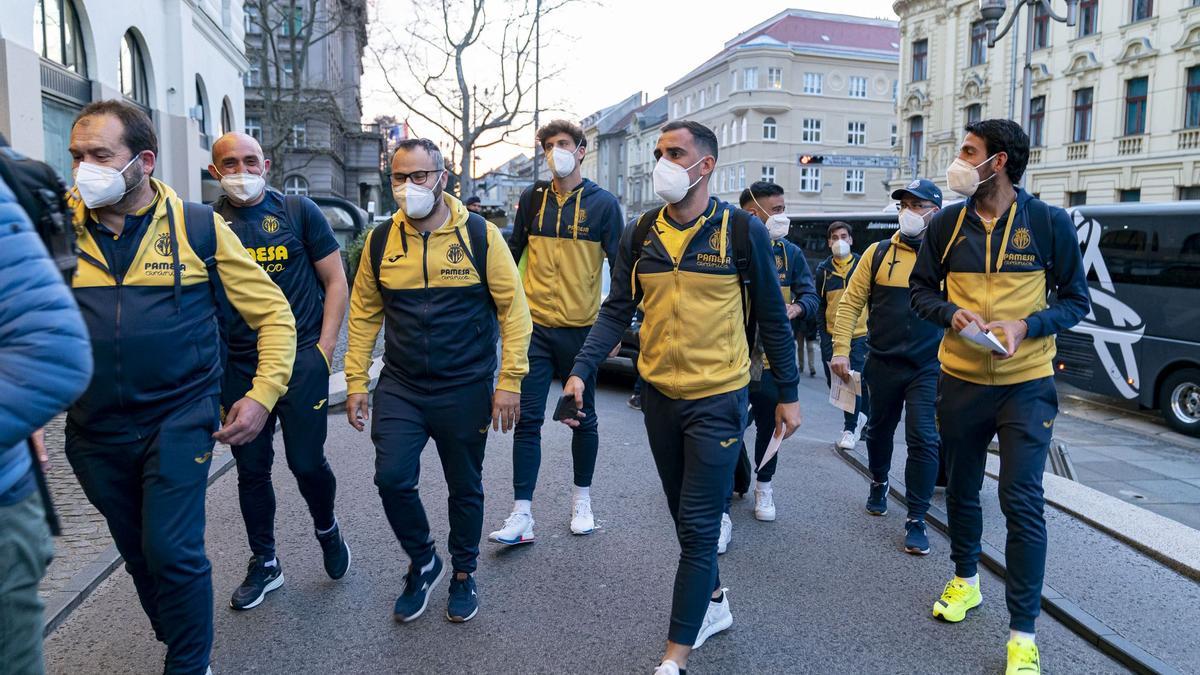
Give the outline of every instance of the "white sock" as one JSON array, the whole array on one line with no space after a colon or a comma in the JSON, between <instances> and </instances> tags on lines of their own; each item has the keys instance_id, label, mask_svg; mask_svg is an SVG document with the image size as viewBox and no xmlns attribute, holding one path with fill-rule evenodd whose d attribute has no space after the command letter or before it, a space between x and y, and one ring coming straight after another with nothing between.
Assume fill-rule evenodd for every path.
<instances>
[{"instance_id":1,"label":"white sock","mask_svg":"<svg viewBox=\"0 0 1200 675\"><path fill-rule=\"evenodd\" d=\"M978 586L979 577L977 573L976 575L968 578L960 577L956 576L955 579L962 581L972 586Z\"/></svg>"},{"instance_id":2,"label":"white sock","mask_svg":"<svg viewBox=\"0 0 1200 675\"><path fill-rule=\"evenodd\" d=\"M764 482L756 480L756 491L767 492L772 492L772 483L769 481Z\"/></svg>"},{"instance_id":3,"label":"white sock","mask_svg":"<svg viewBox=\"0 0 1200 675\"><path fill-rule=\"evenodd\" d=\"M1034 633L1028 633L1015 630L1010 630L1010 640L1022 639L1023 640L1035 641L1035 637L1036 637Z\"/></svg>"},{"instance_id":4,"label":"white sock","mask_svg":"<svg viewBox=\"0 0 1200 675\"><path fill-rule=\"evenodd\" d=\"M586 500L590 500L590 487L572 486L572 495L574 500L584 499Z\"/></svg>"},{"instance_id":5,"label":"white sock","mask_svg":"<svg viewBox=\"0 0 1200 675\"><path fill-rule=\"evenodd\" d=\"M521 500L519 499L514 501L513 512L531 515L531 500Z\"/></svg>"},{"instance_id":6,"label":"white sock","mask_svg":"<svg viewBox=\"0 0 1200 675\"><path fill-rule=\"evenodd\" d=\"M276 558L272 558L272 559L263 563L263 566L268 568L275 567L277 564L277 560Z\"/></svg>"}]
</instances>

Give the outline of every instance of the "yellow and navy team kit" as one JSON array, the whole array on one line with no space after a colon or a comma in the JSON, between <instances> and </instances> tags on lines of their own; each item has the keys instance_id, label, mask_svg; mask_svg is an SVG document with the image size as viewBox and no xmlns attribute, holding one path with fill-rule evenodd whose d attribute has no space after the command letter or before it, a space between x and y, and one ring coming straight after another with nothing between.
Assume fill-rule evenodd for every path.
<instances>
[{"instance_id":1,"label":"yellow and navy team kit","mask_svg":"<svg viewBox=\"0 0 1200 675\"><path fill-rule=\"evenodd\" d=\"M312 348L319 342L324 310L324 288L313 267L314 263L339 250L339 245L328 222L316 204L309 199L298 195L285 195L268 188L261 202L252 206L236 207L223 196L213 203L214 210L225 219L250 256L283 292L288 301L295 319L297 335L297 352ZM256 348L256 334L239 314L232 313L227 319L227 341L231 357L252 356Z\"/></svg>"},{"instance_id":2,"label":"yellow and navy team kit","mask_svg":"<svg viewBox=\"0 0 1200 675\"><path fill-rule=\"evenodd\" d=\"M781 291L785 304L798 304L803 310L802 318L812 316L819 312L820 301L815 289L813 276L802 250L788 239L779 239L772 242L771 249ZM764 357L764 368L770 368L770 361Z\"/></svg>"},{"instance_id":3,"label":"yellow and navy team kit","mask_svg":"<svg viewBox=\"0 0 1200 675\"><path fill-rule=\"evenodd\" d=\"M819 311L823 319L819 323L820 332L824 342L833 334L840 299L849 284L850 278L860 261L860 255L851 253L849 257L843 260L839 260L831 256L818 264L815 274L815 283L820 302ZM859 338L867 335L867 316L863 314L856 325L853 334L853 338Z\"/></svg>"},{"instance_id":4,"label":"yellow and navy team kit","mask_svg":"<svg viewBox=\"0 0 1200 675\"><path fill-rule=\"evenodd\" d=\"M70 410L68 424L93 436L104 436L112 442L131 441L149 436L162 416L194 400L219 393L221 370L217 302L214 284L221 284L230 304L258 334L259 366L248 396L270 409L286 391L295 352L294 321L285 299L220 217L203 208L212 223L185 223L185 203L161 181L150 179L156 194L150 206L128 217L119 236L98 222L82 203L74 204L79 266L71 284L91 339L96 372L86 392ZM192 239L205 236L212 255L201 255Z\"/></svg>"},{"instance_id":5,"label":"yellow and navy team kit","mask_svg":"<svg viewBox=\"0 0 1200 675\"><path fill-rule=\"evenodd\" d=\"M909 288L910 275L915 264L920 243L908 241L898 231L890 239L871 244L863 253L848 286L840 296L837 319L833 333L833 355L849 357L851 326L856 333L866 313L871 356L903 361L916 365L923 365L936 359L943 331L938 325L920 318L911 308ZM844 310L864 309L865 311L846 318L841 317Z\"/></svg>"},{"instance_id":6,"label":"yellow and navy team kit","mask_svg":"<svg viewBox=\"0 0 1200 675\"><path fill-rule=\"evenodd\" d=\"M943 371L959 379L988 386L1014 384L1053 375L1052 361L1056 352L1054 334L1077 323L1090 309L1090 299L1076 232L1069 215L1062 208L1050 207L1018 187L1013 205L995 221L983 222L976 213L972 198L938 212L931 223L911 277L911 306L921 316L946 328L959 308L975 312L986 322L1002 320L1026 320L1027 336L1011 359L995 359L953 330L946 331L939 353ZM1055 290L1056 302L1048 305L1047 294ZM1002 331L996 336L1003 341Z\"/></svg>"},{"instance_id":7,"label":"yellow and navy team kit","mask_svg":"<svg viewBox=\"0 0 1200 675\"><path fill-rule=\"evenodd\" d=\"M523 275L524 288L533 322L544 327L585 327L594 324L600 306L602 262L606 256L611 267L614 263L621 230L620 206L615 197L587 178L580 185L565 195L558 193L550 182L537 182L521 195L509 245L514 259L520 262Z\"/></svg>"},{"instance_id":8,"label":"yellow and navy team kit","mask_svg":"<svg viewBox=\"0 0 1200 675\"><path fill-rule=\"evenodd\" d=\"M499 335L503 343L498 389L519 393L521 380L527 371L527 351L531 326L528 308L515 265L498 229L467 209L453 196L443 195L450 212L447 222L437 229L423 233L413 227L399 211L390 223L377 277L368 255L379 228L369 233L351 294L346 372L349 393L366 393L372 350L381 325L385 325L384 373L414 391L432 393L491 378L496 370L496 340ZM486 228L486 251L471 250L468 219ZM485 254L486 286L480 278L478 253Z\"/></svg>"},{"instance_id":9,"label":"yellow and navy team kit","mask_svg":"<svg viewBox=\"0 0 1200 675\"><path fill-rule=\"evenodd\" d=\"M668 398L692 400L737 390L749 384L749 355L745 327L745 304L752 305L765 353L774 365L781 402L796 402L798 381L792 330L786 314L770 240L761 222L749 216L750 259L747 273L748 288L743 288L732 254L732 216L736 207L712 197L704 213L690 224L674 223L661 208L635 262L632 237L637 228L625 227L614 268L610 293L571 373L585 379L592 375L611 347L619 341L641 302L645 317L640 330L639 374Z\"/></svg>"}]
</instances>

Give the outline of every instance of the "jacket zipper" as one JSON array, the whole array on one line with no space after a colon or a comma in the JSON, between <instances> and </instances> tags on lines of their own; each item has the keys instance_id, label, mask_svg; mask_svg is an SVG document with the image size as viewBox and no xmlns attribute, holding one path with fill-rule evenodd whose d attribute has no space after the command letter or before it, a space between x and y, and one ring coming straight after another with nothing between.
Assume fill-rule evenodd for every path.
<instances>
[{"instance_id":1,"label":"jacket zipper","mask_svg":"<svg viewBox=\"0 0 1200 675\"><path fill-rule=\"evenodd\" d=\"M422 232L423 251L422 260L424 287L422 310L422 332L424 347L425 374L427 378L432 375L432 370L429 356L430 352L428 317L429 307L429 281L427 259L428 261L428 250L429 232ZM427 389L432 393L432 381L430 380Z\"/></svg>"},{"instance_id":2,"label":"jacket zipper","mask_svg":"<svg viewBox=\"0 0 1200 675\"><path fill-rule=\"evenodd\" d=\"M989 224L981 219L985 232L985 295L984 320L989 323L992 319L991 312L991 269L992 265L991 258L991 244L993 231L999 220L993 221ZM994 358L989 354L987 360L987 371L989 384L993 382L994 377L993 366Z\"/></svg>"}]
</instances>

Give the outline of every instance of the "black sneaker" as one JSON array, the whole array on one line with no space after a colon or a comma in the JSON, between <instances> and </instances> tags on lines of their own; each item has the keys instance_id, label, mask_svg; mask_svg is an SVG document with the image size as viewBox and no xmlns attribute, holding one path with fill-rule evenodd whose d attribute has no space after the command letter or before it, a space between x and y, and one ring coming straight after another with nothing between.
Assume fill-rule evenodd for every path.
<instances>
[{"instance_id":1,"label":"black sneaker","mask_svg":"<svg viewBox=\"0 0 1200 675\"><path fill-rule=\"evenodd\" d=\"M638 394L634 394L628 399L627 404L630 408L641 411L641 396Z\"/></svg>"},{"instance_id":2,"label":"black sneaker","mask_svg":"<svg viewBox=\"0 0 1200 675\"><path fill-rule=\"evenodd\" d=\"M872 482L868 499L866 503L866 510L869 514L879 516L887 515L887 504L888 484L886 481L881 483Z\"/></svg>"},{"instance_id":3,"label":"black sneaker","mask_svg":"<svg viewBox=\"0 0 1200 675\"><path fill-rule=\"evenodd\" d=\"M476 583L472 575L468 575L465 579L459 580L454 574L450 582L449 597L446 615L449 621L459 623L469 621L477 614L478 606Z\"/></svg>"},{"instance_id":4,"label":"black sneaker","mask_svg":"<svg viewBox=\"0 0 1200 675\"><path fill-rule=\"evenodd\" d=\"M247 610L258 606L264 599L267 593L281 587L284 582L281 564L276 557L274 565L269 567L265 565L266 559L262 556L255 555L251 557L248 565L247 574L243 582L234 592L230 600L230 607L236 610Z\"/></svg>"},{"instance_id":5,"label":"black sneaker","mask_svg":"<svg viewBox=\"0 0 1200 675\"><path fill-rule=\"evenodd\" d=\"M336 522L332 530L324 534L317 533L316 536L322 548L324 568L330 578L336 580L342 578L349 568L351 561L351 555L349 547L345 542L340 530L340 524Z\"/></svg>"},{"instance_id":6,"label":"black sneaker","mask_svg":"<svg viewBox=\"0 0 1200 675\"><path fill-rule=\"evenodd\" d=\"M927 555L930 551L930 547L924 520L916 520L908 519L905 524L906 534L904 546L906 552L916 555Z\"/></svg>"},{"instance_id":7,"label":"black sneaker","mask_svg":"<svg viewBox=\"0 0 1200 675\"><path fill-rule=\"evenodd\" d=\"M445 569L443 562L435 553L431 561L423 569L418 569L410 563L409 569L405 576L404 583L404 589L395 602L394 609L394 619L399 622L409 622L419 617L424 611L427 605L430 592L440 581L444 575Z\"/></svg>"}]
</instances>

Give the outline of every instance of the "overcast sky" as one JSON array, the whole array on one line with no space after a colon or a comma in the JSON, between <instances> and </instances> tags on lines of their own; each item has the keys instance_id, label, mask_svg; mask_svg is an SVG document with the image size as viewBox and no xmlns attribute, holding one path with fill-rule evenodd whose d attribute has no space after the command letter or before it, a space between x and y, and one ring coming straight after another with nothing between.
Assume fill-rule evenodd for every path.
<instances>
[{"instance_id":1,"label":"overcast sky","mask_svg":"<svg viewBox=\"0 0 1200 675\"><path fill-rule=\"evenodd\" d=\"M891 0L854 0L837 4L826 1L806 0L604 0L567 8L542 24L543 70L561 67L564 75L541 86L542 104L559 103L569 118L578 119L642 90L651 99L664 93L665 87L721 50L727 40L788 8L827 11L834 7L853 15L896 20ZM436 129L412 115L406 115L384 83L378 66L369 51L364 59L362 94L366 121L384 113L409 118L414 134L437 138ZM371 19L400 32L412 21L413 9L405 0L377 0ZM504 161L521 151L531 151L533 131L527 132L527 147L501 145L481 152L476 174ZM483 87L489 78L477 71L469 74ZM373 30L372 41L381 40ZM505 0L487 0L501 5Z\"/></svg>"}]
</instances>

